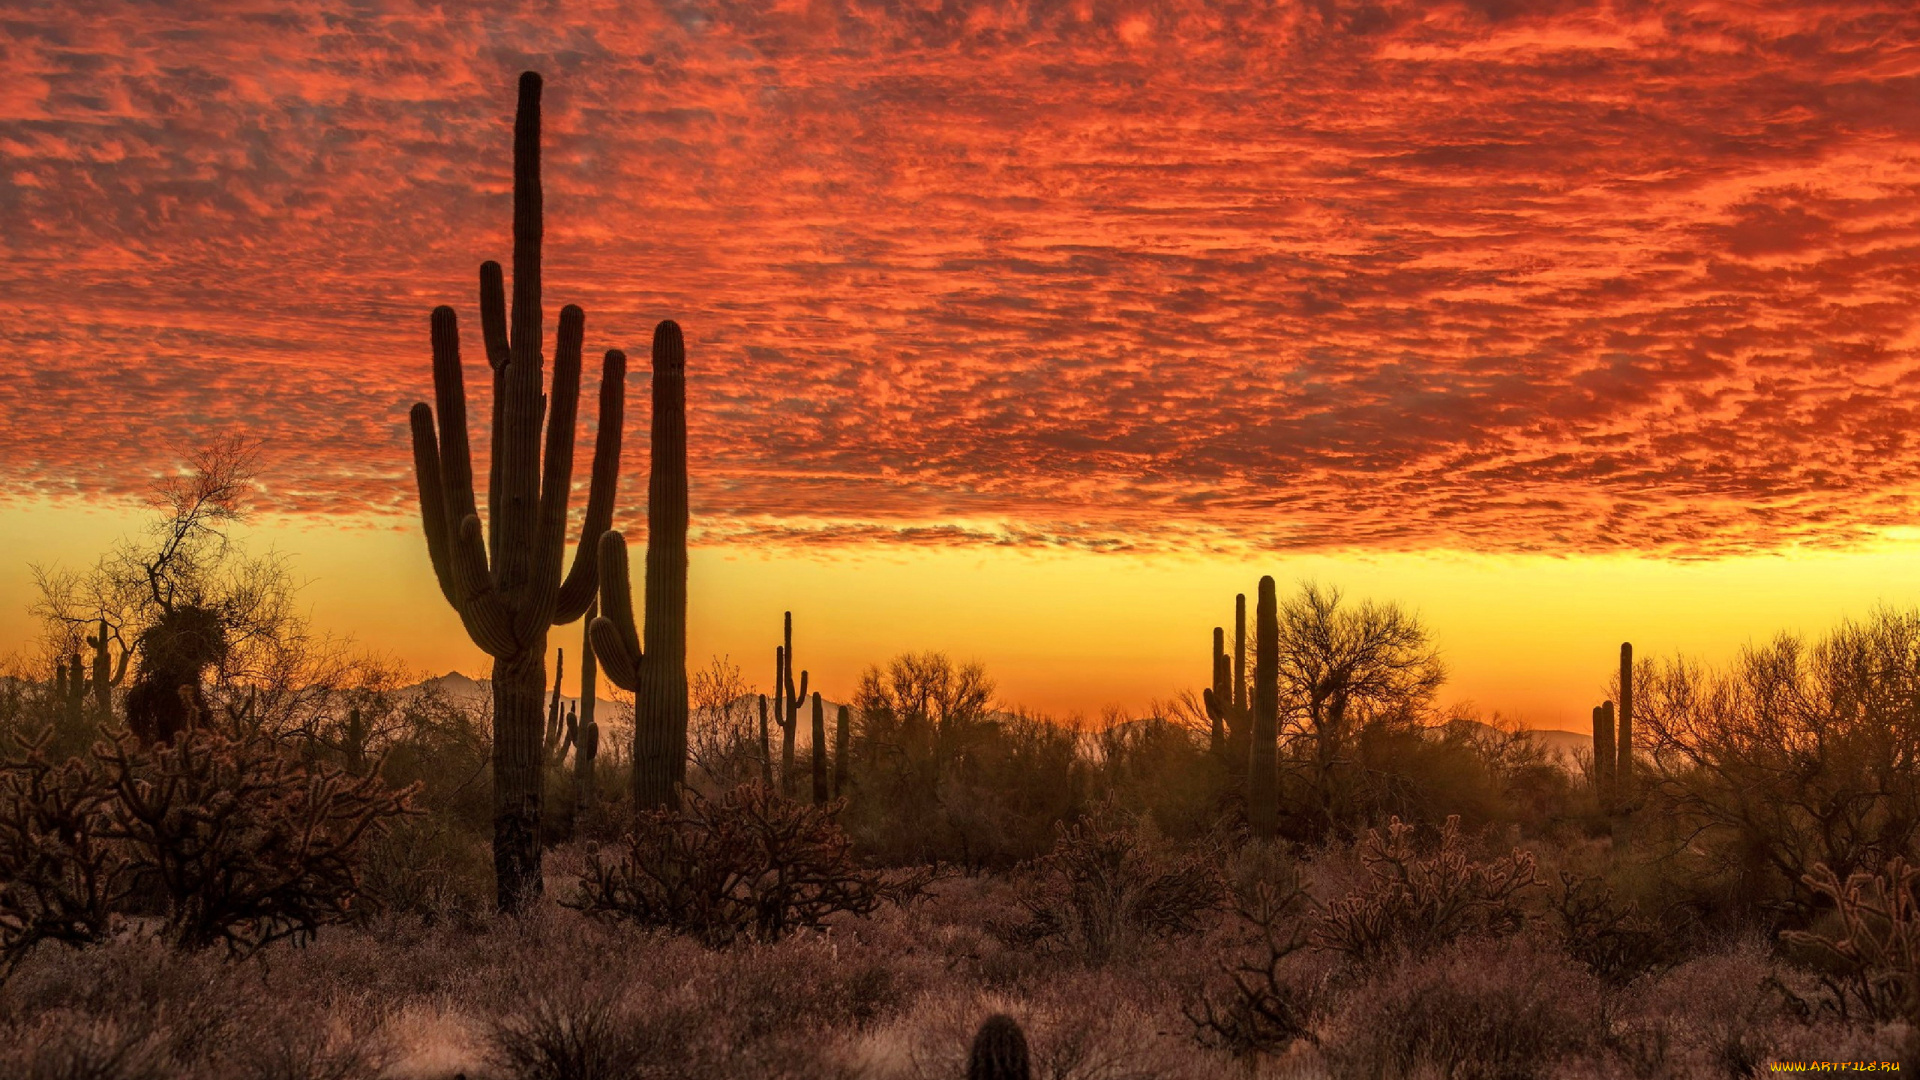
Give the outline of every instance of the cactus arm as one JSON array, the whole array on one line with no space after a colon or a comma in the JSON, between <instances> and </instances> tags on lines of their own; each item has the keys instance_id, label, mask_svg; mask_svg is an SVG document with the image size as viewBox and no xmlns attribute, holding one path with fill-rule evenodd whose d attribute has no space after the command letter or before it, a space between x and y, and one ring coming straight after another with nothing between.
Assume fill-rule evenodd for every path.
<instances>
[{"instance_id":1,"label":"cactus arm","mask_svg":"<svg viewBox=\"0 0 1920 1080\"><path fill-rule=\"evenodd\" d=\"M799 693L793 700L793 707L790 711L790 715L797 715L797 711L800 705L805 702L809 694L808 685L809 673L804 670L800 674Z\"/></svg>"},{"instance_id":2,"label":"cactus arm","mask_svg":"<svg viewBox=\"0 0 1920 1080\"><path fill-rule=\"evenodd\" d=\"M624 416L624 390L627 371L625 353L618 349L605 352L599 395L598 424L586 512L575 557L560 590L553 618L556 623L565 623L580 617L595 600L598 584L596 539L610 528L621 453Z\"/></svg>"},{"instance_id":3,"label":"cactus arm","mask_svg":"<svg viewBox=\"0 0 1920 1080\"><path fill-rule=\"evenodd\" d=\"M475 504L462 363L460 355L457 316L451 307L443 305L434 309L431 320L435 405L434 410L439 422L439 470L447 521L452 524L478 512Z\"/></svg>"},{"instance_id":4,"label":"cactus arm","mask_svg":"<svg viewBox=\"0 0 1920 1080\"><path fill-rule=\"evenodd\" d=\"M573 440L581 375L584 312L576 305L569 305L561 311L554 365L551 400L549 405L530 580L535 586L517 612L516 634L526 640L554 621L565 548L573 457Z\"/></svg>"},{"instance_id":5,"label":"cactus arm","mask_svg":"<svg viewBox=\"0 0 1920 1080\"><path fill-rule=\"evenodd\" d=\"M638 689L640 670L644 660L634 619L629 582L629 565L624 535L611 529L600 537L598 563L602 613L592 621L590 632L594 651L611 682L622 689L632 692Z\"/></svg>"},{"instance_id":6,"label":"cactus arm","mask_svg":"<svg viewBox=\"0 0 1920 1080\"><path fill-rule=\"evenodd\" d=\"M439 452L431 407L423 402L414 404L409 414L421 515L431 563L444 597L454 608L460 606L451 564L448 525L440 467Z\"/></svg>"},{"instance_id":7,"label":"cactus arm","mask_svg":"<svg viewBox=\"0 0 1920 1080\"><path fill-rule=\"evenodd\" d=\"M492 585L486 570L481 538L481 526L477 515L470 515L462 522L458 540L454 545L452 556L457 598L454 606L471 638L482 650L497 658L514 654L519 648L513 634L511 613Z\"/></svg>"},{"instance_id":8,"label":"cactus arm","mask_svg":"<svg viewBox=\"0 0 1920 1080\"><path fill-rule=\"evenodd\" d=\"M492 375L492 407L490 431L498 431L502 425L505 396L505 372L510 358L502 271L499 262L488 260L480 267L480 307L483 338ZM500 518L493 510L501 505L501 456L490 455L488 499L490 530L488 538L489 550L497 549L499 541L498 523Z\"/></svg>"}]
</instances>

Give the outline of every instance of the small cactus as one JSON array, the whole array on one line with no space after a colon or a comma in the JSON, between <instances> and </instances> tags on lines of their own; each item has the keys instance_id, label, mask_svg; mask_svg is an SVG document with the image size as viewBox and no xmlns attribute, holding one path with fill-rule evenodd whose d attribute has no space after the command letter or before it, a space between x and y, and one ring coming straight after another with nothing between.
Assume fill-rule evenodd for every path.
<instances>
[{"instance_id":1,"label":"small cactus","mask_svg":"<svg viewBox=\"0 0 1920 1080\"><path fill-rule=\"evenodd\" d=\"M1613 702L1607 701L1592 710L1593 748L1593 781L1599 806L1603 812L1611 809L1613 798L1613 778L1616 752Z\"/></svg>"},{"instance_id":2,"label":"small cactus","mask_svg":"<svg viewBox=\"0 0 1920 1080\"><path fill-rule=\"evenodd\" d=\"M984 1021L973 1041L968 1061L967 1080L1030 1080L1031 1070L1027 1041L1018 1023L1006 1014L995 1014Z\"/></svg>"}]
</instances>

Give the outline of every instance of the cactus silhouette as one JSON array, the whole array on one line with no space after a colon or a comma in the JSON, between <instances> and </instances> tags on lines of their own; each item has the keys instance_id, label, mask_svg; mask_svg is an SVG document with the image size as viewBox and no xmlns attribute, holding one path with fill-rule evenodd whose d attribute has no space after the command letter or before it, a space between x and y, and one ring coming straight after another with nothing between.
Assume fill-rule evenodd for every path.
<instances>
[{"instance_id":1,"label":"cactus silhouette","mask_svg":"<svg viewBox=\"0 0 1920 1080\"><path fill-rule=\"evenodd\" d=\"M1633 754L1634 720L1633 652L1631 643L1623 643L1620 647L1619 704L1616 732L1617 746L1617 764L1613 779L1618 804L1624 809L1633 797Z\"/></svg>"},{"instance_id":2,"label":"cactus silhouette","mask_svg":"<svg viewBox=\"0 0 1920 1080\"><path fill-rule=\"evenodd\" d=\"M775 720L782 730L782 763L780 781L782 793L792 798L797 783L795 765L795 740L799 709L808 697L808 671L800 671L797 692L795 687L792 636L792 615L789 610L783 617L783 646L776 647L776 675L773 688Z\"/></svg>"},{"instance_id":3,"label":"cactus silhouette","mask_svg":"<svg viewBox=\"0 0 1920 1080\"><path fill-rule=\"evenodd\" d=\"M823 701L821 694L816 691L812 695L812 740L811 759L812 801L816 806L828 802L829 773L828 768L828 750Z\"/></svg>"},{"instance_id":4,"label":"cactus silhouette","mask_svg":"<svg viewBox=\"0 0 1920 1080\"><path fill-rule=\"evenodd\" d=\"M1598 804L1603 812L1611 810L1614 798L1615 740L1613 702L1607 701L1592 710L1593 778Z\"/></svg>"},{"instance_id":5,"label":"cactus silhouette","mask_svg":"<svg viewBox=\"0 0 1920 1080\"><path fill-rule=\"evenodd\" d=\"M1277 752L1279 643L1277 599L1274 578L1265 575L1259 581L1256 620L1255 665L1251 706L1251 742L1247 785L1248 819L1253 836L1271 840L1277 833Z\"/></svg>"},{"instance_id":6,"label":"cactus silhouette","mask_svg":"<svg viewBox=\"0 0 1920 1080\"><path fill-rule=\"evenodd\" d=\"M1018 1023L1006 1014L994 1014L983 1023L973 1041L968 1061L967 1080L1030 1080L1031 1070L1027 1041Z\"/></svg>"},{"instance_id":7,"label":"cactus silhouette","mask_svg":"<svg viewBox=\"0 0 1920 1080\"><path fill-rule=\"evenodd\" d=\"M123 683L133 651L122 645L117 663L112 659L111 644L118 639L118 630L111 627L107 619L100 618L97 634L86 635L85 641L93 650L90 687L94 697L94 716L99 723L112 721L112 689Z\"/></svg>"},{"instance_id":8,"label":"cactus silhouette","mask_svg":"<svg viewBox=\"0 0 1920 1080\"><path fill-rule=\"evenodd\" d=\"M595 718L596 709L597 673L596 657L590 641L591 627L598 613L598 605L597 600L590 605L583 622L581 681L577 725L573 730L574 748L573 798L567 812L567 821L562 835L571 835L574 820L593 803L595 767L599 737L599 731Z\"/></svg>"},{"instance_id":9,"label":"cactus silhouette","mask_svg":"<svg viewBox=\"0 0 1920 1080\"><path fill-rule=\"evenodd\" d=\"M837 707L833 756L832 798L840 798L846 793L849 772L850 730L849 707L843 704Z\"/></svg>"},{"instance_id":10,"label":"cactus silhouette","mask_svg":"<svg viewBox=\"0 0 1920 1080\"><path fill-rule=\"evenodd\" d=\"M644 585L644 627L635 624L625 537L616 531L601 536L601 613L591 624L591 643L611 683L635 694L635 727L632 787L635 813L679 806L679 789L685 783L689 710L686 664L688 499L685 400L685 348L680 326L669 319L656 325L651 351L652 377L648 528Z\"/></svg>"},{"instance_id":11,"label":"cactus silhouette","mask_svg":"<svg viewBox=\"0 0 1920 1080\"><path fill-rule=\"evenodd\" d=\"M625 354L613 349L605 354L599 401L598 429L585 518L574 562L563 576L576 418L581 381L584 312L572 304L560 311L550 395L543 392L541 282L540 75L526 71L519 80L513 151L513 290L510 319L501 266L487 261L480 269L480 320L493 388L487 527L483 530L475 496L458 325L452 307L436 307L431 318L435 404L416 403L409 417L424 532L438 584L475 644L492 657L494 853L498 906L517 911L543 890L540 854L543 766L542 694L548 628L581 618L595 597L598 539L610 527L624 410Z\"/></svg>"}]
</instances>

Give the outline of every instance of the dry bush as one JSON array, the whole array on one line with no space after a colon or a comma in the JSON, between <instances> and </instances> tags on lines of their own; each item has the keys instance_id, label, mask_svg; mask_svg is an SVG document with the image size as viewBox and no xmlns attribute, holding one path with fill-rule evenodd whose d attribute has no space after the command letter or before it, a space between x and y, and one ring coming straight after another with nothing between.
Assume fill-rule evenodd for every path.
<instances>
[{"instance_id":1,"label":"dry bush","mask_svg":"<svg viewBox=\"0 0 1920 1080\"><path fill-rule=\"evenodd\" d=\"M100 941L110 933L133 885L135 866L124 846L108 839L114 793L105 773L91 758L53 761L45 751L49 732L28 741L23 754L0 762L0 976L39 941L52 939L74 947Z\"/></svg>"},{"instance_id":2,"label":"dry bush","mask_svg":"<svg viewBox=\"0 0 1920 1080\"><path fill-rule=\"evenodd\" d=\"M1684 957L1681 938L1685 925L1674 915L1661 920L1642 914L1637 903L1621 900L1604 880L1561 871L1561 889L1552 903L1560 938L1569 955L1610 986L1622 987L1646 974L1668 969Z\"/></svg>"},{"instance_id":3,"label":"dry bush","mask_svg":"<svg viewBox=\"0 0 1920 1080\"><path fill-rule=\"evenodd\" d=\"M1879 610L1861 622L1846 621L1815 642L1784 634L1764 646L1749 646L1725 669L1713 670L1681 660L1641 664L1635 671L1635 720L1646 747L1646 828L1649 838L1665 839L1672 850L1702 853L1743 904L1801 920L1820 902L1806 883L1821 863L1843 881L1859 870L1873 871L1920 841L1920 692L1920 611Z\"/></svg>"},{"instance_id":4,"label":"dry bush","mask_svg":"<svg viewBox=\"0 0 1920 1080\"><path fill-rule=\"evenodd\" d=\"M579 894L569 905L590 914L691 933L709 946L722 947L742 938L772 942L795 928L821 926L828 916L840 912L869 914L885 899L901 896L913 886L888 884L879 873L863 869L852 854L850 842L834 821L840 802L815 806L788 800L761 784L746 784L711 799L690 790L680 811L655 811L640 818L617 859L604 860L596 848L590 851Z\"/></svg>"},{"instance_id":5,"label":"dry bush","mask_svg":"<svg viewBox=\"0 0 1920 1080\"><path fill-rule=\"evenodd\" d=\"M451 827L447 821L423 817L402 818L365 845L360 869L359 898L354 907L355 921L363 923L377 914L414 916L429 924L446 919L469 921L491 911L494 897L490 848L484 839Z\"/></svg>"},{"instance_id":6,"label":"dry bush","mask_svg":"<svg viewBox=\"0 0 1920 1080\"><path fill-rule=\"evenodd\" d=\"M644 1080L682 1076L684 1032L700 1021L678 1004L653 1001L636 1008L616 986L577 980L558 984L529 1005L496 1018L489 1029L490 1061L515 1080Z\"/></svg>"},{"instance_id":7,"label":"dry bush","mask_svg":"<svg viewBox=\"0 0 1920 1080\"><path fill-rule=\"evenodd\" d=\"M1355 992L1332 1023L1323 1047L1332 1075L1339 1079L1392 1080L1403 1077L1443 1076L1460 1080L1523 1080L1554 1075L1562 1062L1597 1052L1600 989L1597 982L1560 953L1543 951L1525 937L1508 942L1469 941L1385 971Z\"/></svg>"},{"instance_id":8,"label":"dry bush","mask_svg":"<svg viewBox=\"0 0 1920 1080\"><path fill-rule=\"evenodd\" d=\"M1330 1001L1329 972L1305 951L1310 936L1306 917L1311 902L1291 865L1234 885L1231 906L1234 914L1253 934L1249 952L1221 965L1229 984L1221 993L1208 993L1182 1007L1200 1044L1242 1058L1257 1054L1282 1054L1300 1040L1313 1041L1314 1026Z\"/></svg>"},{"instance_id":9,"label":"dry bush","mask_svg":"<svg viewBox=\"0 0 1920 1080\"><path fill-rule=\"evenodd\" d=\"M1072 825L1057 826L1054 850L1034 863L1034 877L1018 896L1028 921L1003 928L1002 937L1011 944L1061 943L1092 963L1102 963L1145 940L1192 933L1199 929L1202 914L1217 907L1224 895L1211 844L1181 855L1144 822L1106 803Z\"/></svg>"},{"instance_id":10,"label":"dry bush","mask_svg":"<svg viewBox=\"0 0 1920 1080\"><path fill-rule=\"evenodd\" d=\"M1920 897L1916 897L1916 882L1920 882L1920 869L1895 856L1879 875L1856 871L1843 883L1826 864L1817 865L1805 882L1810 889L1833 902L1838 929L1830 933L1788 931L1782 938L1807 951L1817 968L1825 994L1818 1006L1837 1014L1842 1021L1861 1020L1880 1022L1899 1020L1920 1025Z\"/></svg>"},{"instance_id":11,"label":"dry bush","mask_svg":"<svg viewBox=\"0 0 1920 1080\"><path fill-rule=\"evenodd\" d=\"M1328 905L1314 932L1314 943L1364 963L1434 948L1466 935L1511 933L1526 923L1521 902L1526 889L1545 886L1536 876L1533 855L1520 850L1486 863L1471 860L1459 835L1457 816L1450 816L1442 828L1436 849L1421 855L1413 844L1413 827L1393 818L1385 837L1370 829L1359 853L1368 875L1351 894Z\"/></svg>"}]
</instances>

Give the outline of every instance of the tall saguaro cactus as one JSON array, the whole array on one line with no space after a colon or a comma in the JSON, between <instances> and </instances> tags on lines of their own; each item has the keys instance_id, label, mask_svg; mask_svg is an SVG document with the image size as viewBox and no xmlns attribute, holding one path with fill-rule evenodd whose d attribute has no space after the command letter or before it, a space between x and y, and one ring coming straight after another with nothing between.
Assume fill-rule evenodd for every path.
<instances>
[{"instance_id":1,"label":"tall saguaro cactus","mask_svg":"<svg viewBox=\"0 0 1920 1080\"><path fill-rule=\"evenodd\" d=\"M847 793L850 763L849 759L850 743L850 718L848 705L842 704L837 707L833 756L832 797L838 799Z\"/></svg>"},{"instance_id":2,"label":"tall saguaro cactus","mask_svg":"<svg viewBox=\"0 0 1920 1080\"><path fill-rule=\"evenodd\" d=\"M1616 733L1618 748L1614 784L1619 805L1624 809L1629 805L1633 797L1633 720L1634 698L1633 675L1633 652L1631 643L1622 643L1620 650L1620 672L1619 709Z\"/></svg>"},{"instance_id":3,"label":"tall saguaro cactus","mask_svg":"<svg viewBox=\"0 0 1920 1080\"><path fill-rule=\"evenodd\" d=\"M1603 812L1610 811L1613 804L1613 776L1616 762L1615 723L1613 702L1609 701L1592 709L1593 779L1598 805Z\"/></svg>"},{"instance_id":4,"label":"tall saguaro cactus","mask_svg":"<svg viewBox=\"0 0 1920 1080\"><path fill-rule=\"evenodd\" d=\"M652 403L647 551L645 565L644 628L635 627L625 536L611 531L600 537L601 613L591 624L591 643L611 683L636 694L633 787L635 813L663 807L677 810L686 772L689 708L686 666L688 497L685 404L685 348L680 326L669 319L657 324L652 344Z\"/></svg>"},{"instance_id":5,"label":"tall saguaro cactus","mask_svg":"<svg viewBox=\"0 0 1920 1080\"><path fill-rule=\"evenodd\" d=\"M549 627L581 618L595 597L597 542L610 526L623 423L625 355L616 349L605 354L600 390L598 427L585 520L574 561L563 575L584 332L583 309L569 304L560 313L550 397L544 390L541 293L542 197L539 168L541 78L529 71L519 81L513 148L513 291L509 318L502 268L489 260L480 269L480 321L494 389L488 498L489 522L483 533L475 496L458 325L452 307L436 307L431 319L435 405L414 404L410 420L423 526L437 583L476 645L492 657L494 849L498 904L504 911L520 910L543 890L540 855L542 784L544 657Z\"/></svg>"},{"instance_id":6,"label":"tall saguaro cactus","mask_svg":"<svg viewBox=\"0 0 1920 1080\"><path fill-rule=\"evenodd\" d=\"M821 694L817 691L812 694L812 749L811 756L812 802L816 805L826 804L829 797L828 748L823 700Z\"/></svg>"},{"instance_id":7,"label":"tall saguaro cactus","mask_svg":"<svg viewBox=\"0 0 1920 1080\"><path fill-rule=\"evenodd\" d=\"M1259 581L1256 620L1255 667L1252 692L1249 769L1247 785L1248 819L1253 836L1260 839L1271 839L1277 834L1277 757L1279 640L1278 609L1275 582L1271 576L1263 576Z\"/></svg>"},{"instance_id":8,"label":"tall saguaro cactus","mask_svg":"<svg viewBox=\"0 0 1920 1080\"><path fill-rule=\"evenodd\" d=\"M784 613L783 626L784 645L776 648L776 678L774 684L775 718L782 730L782 768L780 780L782 794L793 798L797 782L795 770L795 743L799 709L808 697L808 671L800 671L797 692L795 687L792 633L792 615L789 611Z\"/></svg>"}]
</instances>

